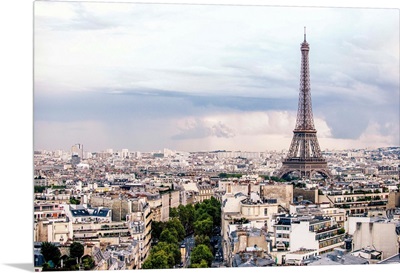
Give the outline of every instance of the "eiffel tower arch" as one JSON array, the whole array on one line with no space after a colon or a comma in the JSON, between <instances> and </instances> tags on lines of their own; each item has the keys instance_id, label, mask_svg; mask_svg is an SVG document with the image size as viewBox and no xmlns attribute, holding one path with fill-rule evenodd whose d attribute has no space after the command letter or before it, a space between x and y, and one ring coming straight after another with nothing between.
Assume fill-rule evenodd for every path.
<instances>
[{"instance_id":1,"label":"eiffel tower arch","mask_svg":"<svg viewBox=\"0 0 400 273\"><path fill-rule=\"evenodd\" d=\"M294 131L293 130L294 135L287 155L282 163L282 167L278 172L278 177L283 177L291 173L296 173L301 178L310 178L317 173L330 180L332 176L327 166L327 163L321 152L317 137L316 131L313 118L311 96L310 81L309 58L308 58L310 47L306 40L306 34L304 31L304 40L301 46L301 52L302 56L301 63L300 82L298 108L296 123Z\"/></svg>"}]
</instances>

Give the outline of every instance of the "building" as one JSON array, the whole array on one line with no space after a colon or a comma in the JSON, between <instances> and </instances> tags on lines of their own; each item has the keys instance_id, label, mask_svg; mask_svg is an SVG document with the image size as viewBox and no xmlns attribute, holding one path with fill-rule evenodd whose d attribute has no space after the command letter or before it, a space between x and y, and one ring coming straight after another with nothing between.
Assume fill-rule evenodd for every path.
<instances>
[{"instance_id":1,"label":"building","mask_svg":"<svg viewBox=\"0 0 400 273\"><path fill-rule=\"evenodd\" d=\"M64 244L68 240L73 238L73 230L72 223L65 218L60 218L56 219L44 219L38 220L34 222L34 242L50 242Z\"/></svg>"},{"instance_id":2,"label":"building","mask_svg":"<svg viewBox=\"0 0 400 273\"><path fill-rule=\"evenodd\" d=\"M311 259L308 265L309 266L324 265L322 266L341 265L365 265L369 264L369 260L359 256L355 256L351 254L346 252L345 250L339 248L335 248L333 252L326 253L320 256L317 256L316 259Z\"/></svg>"},{"instance_id":3,"label":"building","mask_svg":"<svg viewBox=\"0 0 400 273\"><path fill-rule=\"evenodd\" d=\"M106 246L106 251L110 253L110 256L116 259L122 265L118 266L122 269L126 270L130 270L139 269L140 254L138 242L135 239L134 241L124 242L118 244L110 245Z\"/></svg>"},{"instance_id":4,"label":"building","mask_svg":"<svg viewBox=\"0 0 400 273\"><path fill-rule=\"evenodd\" d=\"M301 248L301 249L287 253L283 262L284 264L289 265L297 265L297 266L309 264L313 259L317 259L318 254L316 249L309 249Z\"/></svg>"},{"instance_id":5,"label":"building","mask_svg":"<svg viewBox=\"0 0 400 273\"><path fill-rule=\"evenodd\" d=\"M250 223L245 224L239 224L229 225L228 231L229 235L227 238L227 246L225 255L228 266L236 267L251 266L266 266L275 264L271 257L268 253L270 248L270 242L265 228L260 228L252 227Z\"/></svg>"},{"instance_id":6,"label":"building","mask_svg":"<svg viewBox=\"0 0 400 273\"><path fill-rule=\"evenodd\" d=\"M369 222L357 222L355 230L353 236L353 250L369 248L369 247L373 246L375 250L382 252L382 259L386 259L390 257L399 253L400 231L400 222L390 221L381 219L371 218Z\"/></svg>"},{"instance_id":7,"label":"building","mask_svg":"<svg viewBox=\"0 0 400 273\"><path fill-rule=\"evenodd\" d=\"M67 205L60 204L53 202L40 202L40 201L34 203L34 220L46 219L50 219L65 218L66 216L65 209L64 211L64 206L69 206Z\"/></svg>"},{"instance_id":8,"label":"building","mask_svg":"<svg viewBox=\"0 0 400 273\"><path fill-rule=\"evenodd\" d=\"M224 194L221 211L221 231L223 238L223 252L225 260L232 258L229 253L232 253L231 245L232 239L230 239L233 225L238 224L248 224L253 229L259 229L265 232L272 228L272 223L273 215L278 214L279 207L276 201L267 199L262 200L257 192L250 192L246 195L240 192L234 195L230 194ZM247 246L252 246L251 244Z\"/></svg>"},{"instance_id":9,"label":"building","mask_svg":"<svg viewBox=\"0 0 400 273\"><path fill-rule=\"evenodd\" d=\"M340 247L344 244L344 230L340 228L334 219L330 217L318 216L300 216L282 215L275 218L274 232L275 242L274 246L278 251L282 244L285 246L282 250L296 251L302 249L315 249L319 255L320 254L331 251L335 248Z\"/></svg>"},{"instance_id":10,"label":"building","mask_svg":"<svg viewBox=\"0 0 400 273\"><path fill-rule=\"evenodd\" d=\"M132 205L133 205L132 213L127 216L127 221L133 239L138 242L140 255L138 264L138 268L142 268L143 263L149 254L151 243L151 223L153 222L153 218L149 203L148 204L147 199L142 197L137 199L133 201Z\"/></svg>"},{"instance_id":11,"label":"building","mask_svg":"<svg viewBox=\"0 0 400 273\"><path fill-rule=\"evenodd\" d=\"M197 202L203 202L204 200L211 199L214 195L214 191L212 186L208 184L199 184L197 185L198 191L198 198Z\"/></svg>"},{"instance_id":12,"label":"building","mask_svg":"<svg viewBox=\"0 0 400 273\"><path fill-rule=\"evenodd\" d=\"M319 203L329 203L332 207L341 208L346 210L346 215L359 216L363 216L371 210L386 210L388 203L389 192L376 192L365 192L349 193L345 194L341 193L334 193L322 195L319 195Z\"/></svg>"},{"instance_id":13,"label":"building","mask_svg":"<svg viewBox=\"0 0 400 273\"><path fill-rule=\"evenodd\" d=\"M112 213L111 209L104 207L97 207L93 208L85 206L79 205L66 205L65 208L66 214L72 223L88 223L92 222L97 223L107 223L111 222L112 218Z\"/></svg>"},{"instance_id":14,"label":"building","mask_svg":"<svg viewBox=\"0 0 400 273\"><path fill-rule=\"evenodd\" d=\"M260 197L264 200L276 200L277 204L282 207L288 210L290 205L293 201L293 185L291 184L279 183L270 183L266 184L261 184L259 185Z\"/></svg>"}]
</instances>

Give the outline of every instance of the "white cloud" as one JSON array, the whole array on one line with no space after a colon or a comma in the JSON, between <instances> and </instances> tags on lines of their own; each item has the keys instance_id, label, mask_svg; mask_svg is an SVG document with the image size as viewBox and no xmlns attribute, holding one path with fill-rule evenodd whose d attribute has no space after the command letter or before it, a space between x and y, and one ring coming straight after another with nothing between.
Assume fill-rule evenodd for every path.
<instances>
[{"instance_id":1,"label":"white cloud","mask_svg":"<svg viewBox=\"0 0 400 273\"><path fill-rule=\"evenodd\" d=\"M370 122L364 132L356 139L347 139L323 137L319 138L319 141L322 149L341 149L374 148L393 146L400 146L400 141L398 133L399 131L399 124L396 122L387 122L380 124L376 122Z\"/></svg>"},{"instance_id":2,"label":"white cloud","mask_svg":"<svg viewBox=\"0 0 400 273\"><path fill-rule=\"evenodd\" d=\"M296 113L284 111L269 111L265 112L243 112L223 113L201 117L196 117L182 118L176 122L179 133L172 138L186 141L187 143L191 140L194 145L199 142L204 142L213 149L218 149L218 145L223 145L220 147L229 147L229 149L237 149L239 142L241 147L247 147L252 150L264 150L267 146L270 148L288 149L290 144L286 140L292 138L296 119ZM324 120L316 117L315 122L318 131L317 136L324 137L331 137L330 129Z\"/></svg>"}]
</instances>

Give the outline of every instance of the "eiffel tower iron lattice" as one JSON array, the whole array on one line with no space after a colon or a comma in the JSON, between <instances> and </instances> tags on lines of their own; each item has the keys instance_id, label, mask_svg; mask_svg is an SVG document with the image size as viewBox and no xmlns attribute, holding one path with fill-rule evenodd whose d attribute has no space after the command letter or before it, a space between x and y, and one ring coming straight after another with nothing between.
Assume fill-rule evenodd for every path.
<instances>
[{"instance_id":1,"label":"eiffel tower iron lattice","mask_svg":"<svg viewBox=\"0 0 400 273\"><path fill-rule=\"evenodd\" d=\"M309 55L310 47L306 40L306 33L304 28L304 40L301 46L301 51L302 57L301 62L300 85L298 107L297 118L295 128L293 132L294 134L288 153L282 164L282 166L278 173L279 178L291 173L297 173L302 178L310 178L316 173L320 173L326 178L331 179L331 174L327 166L327 162L322 156L315 129L312 110L310 82Z\"/></svg>"}]
</instances>

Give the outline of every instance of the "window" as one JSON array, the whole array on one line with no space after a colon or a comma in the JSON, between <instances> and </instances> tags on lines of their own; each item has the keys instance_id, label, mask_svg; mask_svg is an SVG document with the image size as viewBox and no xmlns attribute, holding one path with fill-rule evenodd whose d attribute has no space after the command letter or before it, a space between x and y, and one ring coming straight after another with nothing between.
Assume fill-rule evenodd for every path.
<instances>
[{"instance_id":1,"label":"window","mask_svg":"<svg viewBox=\"0 0 400 273\"><path fill-rule=\"evenodd\" d=\"M264 208L264 215L268 215L268 209L266 208Z\"/></svg>"}]
</instances>

